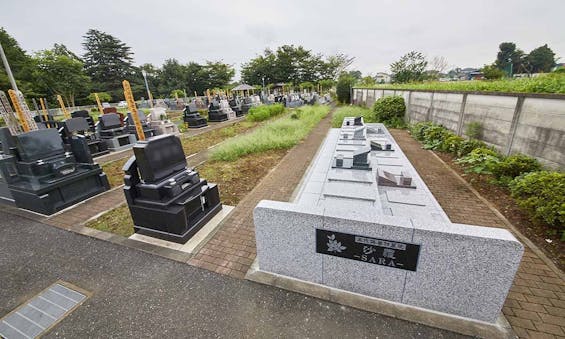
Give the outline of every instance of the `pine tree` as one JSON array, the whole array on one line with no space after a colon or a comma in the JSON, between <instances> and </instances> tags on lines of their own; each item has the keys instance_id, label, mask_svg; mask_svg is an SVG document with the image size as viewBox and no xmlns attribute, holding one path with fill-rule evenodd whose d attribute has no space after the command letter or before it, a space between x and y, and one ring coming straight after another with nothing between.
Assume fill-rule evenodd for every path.
<instances>
[{"instance_id":1,"label":"pine tree","mask_svg":"<svg viewBox=\"0 0 565 339\"><path fill-rule=\"evenodd\" d=\"M85 71L92 78L94 90L107 92L111 94L114 100L123 99L122 81L129 77L135 76L136 69L133 65L133 54L130 47L123 42L109 34L91 28L84 37L83 47L87 52L83 55Z\"/></svg>"}]
</instances>

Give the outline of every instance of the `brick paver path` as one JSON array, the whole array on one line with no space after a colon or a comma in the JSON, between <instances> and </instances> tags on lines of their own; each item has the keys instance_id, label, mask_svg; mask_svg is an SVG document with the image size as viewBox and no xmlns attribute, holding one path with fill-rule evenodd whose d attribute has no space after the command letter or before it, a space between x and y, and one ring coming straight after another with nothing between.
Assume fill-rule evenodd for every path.
<instances>
[{"instance_id":1,"label":"brick paver path","mask_svg":"<svg viewBox=\"0 0 565 339\"><path fill-rule=\"evenodd\" d=\"M236 207L232 213L227 217L218 231L194 257L190 259L189 263L209 270L239 278L243 278L253 261L256 255L253 218L253 210L260 200L267 199L281 201L288 201L292 195L326 135L331 125L331 111L312 131L304 141L290 150L281 161Z\"/></svg>"},{"instance_id":2,"label":"brick paver path","mask_svg":"<svg viewBox=\"0 0 565 339\"><path fill-rule=\"evenodd\" d=\"M549 266L530 248L525 243L525 253L515 279L503 309L503 313L518 336L522 338L565 338L565 282L563 278L563 272ZM506 228L505 223L480 199L442 162L427 151L404 130L392 130L393 136L451 220L453 222Z\"/></svg>"}]
</instances>

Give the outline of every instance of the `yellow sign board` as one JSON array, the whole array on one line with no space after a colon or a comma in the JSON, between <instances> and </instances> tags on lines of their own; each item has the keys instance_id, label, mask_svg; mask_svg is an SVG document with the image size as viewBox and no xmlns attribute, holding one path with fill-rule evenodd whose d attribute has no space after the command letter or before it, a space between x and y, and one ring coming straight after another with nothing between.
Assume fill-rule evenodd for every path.
<instances>
[{"instance_id":1,"label":"yellow sign board","mask_svg":"<svg viewBox=\"0 0 565 339\"><path fill-rule=\"evenodd\" d=\"M133 95L131 89L130 84L126 79L122 82L124 90L124 95L131 113L131 117L133 118L138 138L138 140L145 140L145 136L143 130L139 117L138 112Z\"/></svg>"}]
</instances>

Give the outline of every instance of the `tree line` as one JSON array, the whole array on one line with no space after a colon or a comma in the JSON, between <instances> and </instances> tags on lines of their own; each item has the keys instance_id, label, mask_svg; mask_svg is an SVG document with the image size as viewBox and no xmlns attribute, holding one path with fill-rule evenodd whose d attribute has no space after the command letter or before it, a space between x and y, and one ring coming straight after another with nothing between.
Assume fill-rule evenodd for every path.
<instances>
[{"instance_id":1,"label":"tree line","mask_svg":"<svg viewBox=\"0 0 565 339\"><path fill-rule=\"evenodd\" d=\"M555 57L555 53L545 44L530 51L530 53L525 53L512 42L503 42L499 46L495 61L489 65L485 65L480 69L486 79L498 79L507 76L511 76L518 73L527 74L551 72L557 61ZM430 63L421 52L411 51L390 65L393 82L398 83L418 82L428 80L436 80L440 77L447 66L447 61L443 58L435 56Z\"/></svg>"},{"instance_id":2,"label":"tree line","mask_svg":"<svg viewBox=\"0 0 565 339\"><path fill-rule=\"evenodd\" d=\"M153 98L191 95L196 91L200 96L208 89L221 88L225 89L236 85L231 82L236 72L234 67L221 61L192 62L182 63L175 59L167 59L161 67L148 63L138 66L134 65L132 48L118 38L99 30L89 29L83 37L82 46L85 52L81 55L75 54L62 44L54 44L52 48L29 54L21 48L17 41L4 28L0 28L0 42L4 49L20 90L29 98L45 97L52 100L56 95L61 95L69 106L93 103L94 97L92 93L99 93L103 101L116 101L123 100L122 80L129 79L135 98L147 97L143 74L145 73ZM300 46L284 45L273 51L266 49L264 54L250 60L242 65L241 77L243 81L256 86L275 84L281 82L294 87L309 87L314 88L318 85L328 88L333 85L338 76L353 62L353 58L340 54L324 57ZM6 91L10 86L5 70L0 67L0 90Z\"/></svg>"}]
</instances>

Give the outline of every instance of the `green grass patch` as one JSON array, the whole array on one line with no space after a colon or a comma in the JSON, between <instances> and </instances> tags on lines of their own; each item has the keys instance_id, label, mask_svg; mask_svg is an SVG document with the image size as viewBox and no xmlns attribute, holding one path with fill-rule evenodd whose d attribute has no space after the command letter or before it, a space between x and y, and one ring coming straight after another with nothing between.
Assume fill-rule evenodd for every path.
<instances>
[{"instance_id":1,"label":"green grass patch","mask_svg":"<svg viewBox=\"0 0 565 339\"><path fill-rule=\"evenodd\" d=\"M86 226L92 228L102 231L108 232L120 235L125 237L129 237L134 233L133 226L133 221L130 214L127 204L125 204L109 211L98 218L87 223Z\"/></svg>"},{"instance_id":2,"label":"green grass patch","mask_svg":"<svg viewBox=\"0 0 565 339\"><path fill-rule=\"evenodd\" d=\"M435 90L458 91L498 92L527 93L560 93L565 94L565 74L555 73L551 73L532 78L492 80L480 80L464 81L442 82L437 81L431 82L399 84L383 84L372 86L370 88L385 88L405 90L415 89L416 90Z\"/></svg>"},{"instance_id":3,"label":"green grass patch","mask_svg":"<svg viewBox=\"0 0 565 339\"><path fill-rule=\"evenodd\" d=\"M246 121L263 121L271 118L278 115L282 114L285 110L284 106L281 104L274 104L272 105L264 105L250 108L249 112L246 116Z\"/></svg>"},{"instance_id":4,"label":"green grass patch","mask_svg":"<svg viewBox=\"0 0 565 339\"><path fill-rule=\"evenodd\" d=\"M211 156L212 160L233 161L245 155L263 152L271 150L286 149L291 148L306 136L319 121L327 115L330 109L328 106L310 106L297 109L290 115L268 123L260 127L251 133L234 138L221 145L212 152Z\"/></svg>"},{"instance_id":5,"label":"green grass patch","mask_svg":"<svg viewBox=\"0 0 565 339\"><path fill-rule=\"evenodd\" d=\"M376 122L375 115L370 109L356 106L342 106L337 109L334 113L332 119L332 127L337 128L341 127L344 117L355 117L362 116L365 123L372 123Z\"/></svg>"}]
</instances>

